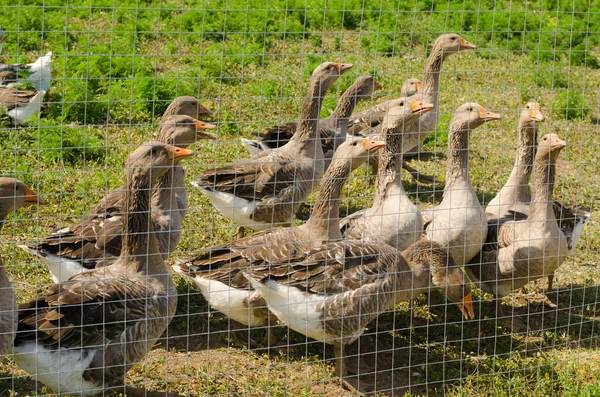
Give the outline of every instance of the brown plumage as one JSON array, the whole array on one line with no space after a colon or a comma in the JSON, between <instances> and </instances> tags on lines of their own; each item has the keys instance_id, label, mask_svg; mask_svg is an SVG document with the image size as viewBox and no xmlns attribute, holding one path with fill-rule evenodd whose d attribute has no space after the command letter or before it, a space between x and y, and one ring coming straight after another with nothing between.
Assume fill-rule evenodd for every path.
<instances>
[{"instance_id":1,"label":"brown plumage","mask_svg":"<svg viewBox=\"0 0 600 397\"><path fill-rule=\"evenodd\" d=\"M296 331L314 339L334 345L337 375L344 378L348 369L343 352L343 346L356 340L371 321L400 302L411 299L415 294L428 291L433 283L442 288L444 293L451 293L460 295L458 304L467 306L462 315L468 318L474 317L470 296L470 285L467 279L455 275L463 272L457 267L447 269L451 261L444 262L442 270L437 267L438 262L448 258L435 252L428 243L415 248L415 252L409 252L409 259L423 261L427 258L441 255L439 260L423 264L417 273L412 270L404 257L395 249L382 243L349 240L327 244L310 252L302 262L288 262L254 267L245 274L277 318ZM454 277L449 280L447 273ZM426 252L421 254L420 247Z\"/></svg>"},{"instance_id":2,"label":"brown plumage","mask_svg":"<svg viewBox=\"0 0 600 397\"><path fill-rule=\"evenodd\" d=\"M298 129L291 140L285 145L277 149L261 153L249 159L230 166L205 170L199 177L196 186L223 215L242 226L259 230L279 226L290 225L297 210L314 188L316 182L320 180L324 172L324 157L318 134L318 122L320 109L326 92L341 75L353 65L327 62L317 67L312 76L302 111Z\"/></svg>"},{"instance_id":3,"label":"brown plumage","mask_svg":"<svg viewBox=\"0 0 600 397\"><path fill-rule=\"evenodd\" d=\"M319 120L318 127L323 147L323 151L330 159L339 144L334 146L334 141L337 140L341 143L345 137L348 126L348 121L357 103L364 99L369 97L374 91L382 88L381 84L378 83L373 76L360 76L342 95L339 99L335 110L329 117ZM261 142L270 148L277 148L283 146L289 141L296 131L298 125L297 121L283 125L270 127L261 135Z\"/></svg>"},{"instance_id":4,"label":"brown plumage","mask_svg":"<svg viewBox=\"0 0 600 397\"><path fill-rule=\"evenodd\" d=\"M121 188L108 194L80 221L70 226L57 229L37 244L21 247L47 261L55 282L65 281L74 275L83 271L110 264L118 258L121 251L123 211L125 206L126 189ZM187 212L187 200L185 184L185 172L181 164L172 164L172 166L158 181L152 196L153 211L152 218L154 228L161 252L165 260L176 247L181 236L181 224ZM187 115L167 116L160 124L158 141L167 144L175 144L181 147L186 147L194 143L198 139L215 139L202 131L215 127L213 125L199 121Z\"/></svg>"},{"instance_id":5,"label":"brown plumage","mask_svg":"<svg viewBox=\"0 0 600 397\"><path fill-rule=\"evenodd\" d=\"M17 318L16 303L13 288L9 280L1 256L0 258L0 360L2 360L3 356L12 350L13 342L17 328ZM43 200L36 195L33 191L20 181L13 178L0 177L0 231L2 229L6 216L24 206L40 204L44 204Z\"/></svg>"},{"instance_id":6,"label":"brown plumage","mask_svg":"<svg viewBox=\"0 0 600 397\"><path fill-rule=\"evenodd\" d=\"M53 390L63 393L80 393L84 396L92 396L114 387L123 387L125 375L130 367L142 359L165 330L175 313L177 299L176 290L160 253L150 217L152 187L172 163L192 155L188 150L154 142L140 147L129 156L126 168L126 209L122 232L126 236L119 259L109 266L79 274L64 283L52 285L38 299L20 307L18 332L15 342L16 362L23 370L36 375L37 379Z\"/></svg>"},{"instance_id":7,"label":"brown plumage","mask_svg":"<svg viewBox=\"0 0 600 397\"><path fill-rule=\"evenodd\" d=\"M265 325L269 313L264 308L264 302L253 300L253 294L249 289L248 281L240 274L252 266L263 263L279 263L300 258L313 248L342 238L339 229L339 210L340 198L345 180L349 177L350 172L364 162L369 152L382 148L383 142L370 142L362 138L356 137L343 143L336 152L331 165L325 174L311 217L304 225L288 228L280 228L262 231L224 246L212 247L197 257L192 259L181 261L173 267L175 271L192 278L212 307L219 310L240 323L251 326Z\"/></svg>"},{"instance_id":8,"label":"brown plumage","mask_svg":"<svg viewBox=\"0 0 600 397\"><path fill-rule=\"evenodd\" d=\"M31 100L38 92L26 90L19 90L15 88L5 87L0 87L0 106L4 106L7 110L11 110L17 107L24 106L28 104Z\"/></svg>"},{"instance_id":9,"label":"brown plumage","mask_svg":"<svg viewBox=\"0 0 600 397\"><path fill-rule=\"evenodd\" d=\"M555 176L556 162L559 152L567 145L554 134L548 134L543 137L539 144L533 167L532 190L532 198L529 216L525 219L500 222L490 231L495 237L488 236L489 243L485 244L480 253L473 258L465 269L470 278L485 291L501 298L522 287L531 281L552 273L568 255L569 245L565 236L559 226L555 215L554 202L552 198ZM498 302L497 308L501 313L501 307Z\"/></svg>"}]
</instances>

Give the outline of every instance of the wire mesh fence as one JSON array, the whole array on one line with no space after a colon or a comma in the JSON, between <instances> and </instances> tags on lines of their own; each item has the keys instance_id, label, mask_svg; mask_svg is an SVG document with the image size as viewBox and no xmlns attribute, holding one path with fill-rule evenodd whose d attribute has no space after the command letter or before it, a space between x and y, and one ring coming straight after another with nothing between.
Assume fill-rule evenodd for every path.
<instances>
[{"instance_id":1,"label":"wire mesh fence","mask_svg":"<svg viewBox=\"0 0 600 397\"><path fill-rule=\"evenodd\" d=\"M75 1L3 2L0 64L0 214L2 221L0 281L0 395L259 395L598 395L597 307L600 276L595 255L600 245L595 217L598 135L600 7L596 2L510 1L415 2L343 1Z\"/></svg>"}]
</instances>

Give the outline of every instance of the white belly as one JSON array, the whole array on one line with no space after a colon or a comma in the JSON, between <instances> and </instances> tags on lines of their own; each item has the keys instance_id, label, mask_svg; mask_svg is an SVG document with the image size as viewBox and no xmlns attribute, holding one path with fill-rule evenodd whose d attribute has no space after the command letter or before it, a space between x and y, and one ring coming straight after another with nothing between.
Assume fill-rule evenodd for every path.
<instances>
[{"instance_id":1,"label":"white belly","mask_svg":"<svg viewBox=\"0 0 600 397\"><path fill-rule=\"evenodd\" d=\"M93 396L98 394L103 390L103 386L83 379L83 374L90 364L94 356L99 351L88 349L81 350L77 349L67 349L49 350L42 346L35 343L25 343L15 347L15 362L24 370L35 377L37 381L42 383L57 393L62 394L77 394L83 396Z\"/></svg>"}]
</instances>

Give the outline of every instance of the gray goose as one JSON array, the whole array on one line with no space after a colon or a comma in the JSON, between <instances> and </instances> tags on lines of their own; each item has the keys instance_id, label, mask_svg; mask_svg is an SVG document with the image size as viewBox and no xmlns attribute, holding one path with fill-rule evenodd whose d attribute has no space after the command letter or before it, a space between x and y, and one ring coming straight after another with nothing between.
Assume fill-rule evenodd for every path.
<instances>
[{"instance_id":1,"label":"gray goose","mask_svg":"<svg viewBox=\"0 0 600 397\"><path fill-rule=\"evenodd\" d=\"M408 78L402 86L399 98L387 101L379 104L364 111L354 114L350 117L348 131L349 135L356 135L367 129L375 127L381 123L390 108L398 106L399 102L404 100L405 97L409 97L414 95L421 90L422 85L419 79L413 78Z\"/></svg>"},{"instance_id":2,"label":"gray goose","mask_svg":"<svg viewBox=\"0 0 600 397\"><path fill-rule=\"evenodd\" d=\"M445 186L442 200L438 206L422 211L425 224L425 232L427 239L434 241L448 249L455 262L461 266L465 264L479 252L486 239L488 225L486 216L477 196L471 184L469 174L469 140L471 131L487 122L500 119L499 114L489 112L477 103L467 103L458 107L452 118L448 140L447 166Z\"/></svg>"},{"instance_id":3,"label":"gray goose","mask_svg":"<svg viewBox=\"0 0 600 397\"><path fill-rule=\"evenodd\" d=\"M439 106L440 77L445 59L450 55L457 53L476 49L475 45L456 34L444 34L437 38L432 47L431 52L427 60L423 77L421 91L415 95L414 99L434 104L435 110L420 118L406 133L403 142L403 152L406 158L411 151L419 151L420 145L428 135L432 133L437 127L439 114ZM424 183L433 183L434 179L430 176L422 175L415 169L411 167L406 163L402 166L417 180ZM380 114L379 120L371 122L379 124L383 118L383 114Z\"/></svg>"},{"instance_id":4,"label":"gray goose","mask_svg":"<svg viewBox=\"0 0 600 397\"><path fill-rule=\"evenodd\" d=\"M111 265L76 275L64 283L53 285L37 299L20 307L18 332L15 341L15 361L19 366L55 392L92 396L108 391L123 390L126 372L135 364L141 361L166 329L175 313L177 302L176 288L163 261L150 219L152 188L172 163L192 155L192 151L155 142L140 147L129 156L126 167L126 204L122 232L125 237L119 258Z\"/></svg>"},{"instance_id":5,"label":"gray goose","mask_svg":"<svg viewBox=\"0 0 600 397\"><path fill-rule=\"evenodd\" d=\"M537 145L537 133L540 123L545 122L545 117L542 112L540 105L535 102L529 102L523 109L520 115L517 129L518 133L518 145L515 163L510 176L505 184L495 197L489 203L486 208L486 214L489 219L495 219L509 216L513 211L526 213L531 199L531 194L529 186L529 181L535 155L535 149Z\"/></svg>"},{"instance_id":6,"label":"gray goose","mask_svg":"<svg viewBox=\"0 0 600 397\"><path fill-rule=\"evenodd\" d=\"M285 145L275 150L271 150L230 166L203 171L194 185L202 192L223 215L243 228L248 227L258 230L270 229L275 226L285 226L291 223L297 210L314 188L315 182L320 180L324 172L324 156L318 130L319 114L324 97L327 91L343 73L350 69L353 65L325 62L317 67L312 75L304 103L298 128L291 140Z\"/></svg>"},{"instance_id":7,"label":"gray goose","mask_svg":"<svg viewBox=\"0 0 600 397\"><path fill-rule=\"evenodd\" d=\"M15 335L17 328L17 318L16 303L13 288L9 280L1 256L0 259L0 362L3 356L11 352ZM0 177L0 232L3 226L5 218L12 212L14 212L25 206L40 204L44 204L43 200L36 195L32 190L19 180L12 178Z\"/></svg>"},{"instance_id":8,"label":"gray goose","mask_svg":"<svg viewBox=\"0 0 600 397\"><path fill-rule=\"evenodd\" d=\"M0 106L6 109L6 114L11 118L14 125L22 125L26 120L32 116L40 113L43 99L45 95L46 91L38 91L20 90L15 88L5 87L0 87Z\"/></svg>"},{"instance_id":9,"label":"gray goose","mask_svg":"<svg viewBox=\"0 0 600 397\"><path fill-rule=\"evenodd\" d=\"M390 108L381 126L381 134L385 137L386 145L383 153L379 154L379 172L375 183L376 189L375 197L372 207L354 213L340 222L342 233L347 238L381 242L400 250L405 249L421 237L423 229L423 222L420 212L405 193L402 183L402 148L403 132L418 120L421 115L433 110L433 105L408 98L402 98L395 107Z\"/></svg>"},{"instance_id":10,"label":"gray goose","mask_svg":"<svg viewBox=\"0 0 600 397\"><path fill-rule=\"evenodd\" d=\"M329 117L319 120L318 127L322 142L325 157L330 160L340 143L345 139L349 118L352 114L357 103L362 100L370 96L374 91L382 88L381 84L377 82L373 76L366 75L364 76L359 76L356 80L341 96L334 111ZM255 155L263 151L280 147L287 144L296 131L298 126L297 121L279 126L269 127L259 140L254 140L242 139L242 145L249 151L251 155Z\"/></svg>"},{"instance_id":11,"label":"gray goose","mask_svg":"<svg viewBox=\"0 0 600 397\"><path fill-rule=\"evenodd\" d=\"M344 183L354 169L364 161L368 154L382 147L385 143L356 137L352 140L344 142L336 151L331 165L325 174L316 203L310 218L305 224L289 228L278 228L259 232L226 245L209 248L197 257L180 261L172 267L174 271L191 278L200 289L211 306L237 322L252 327L262 326L268 323L268 312L257 298L240 272L255 263L285 261L303 254L312 248L320 246L329 241L334 241L342 239L339 227L339 205ZM265 341L267 345L271 336L267 333Z\"/></svg>"},{"instance_id":12,"label":"gray goose","mask_svg":"<svg viewBox=\"0 0 600 397\"><path fill-rule=\"evenodd\" d=\"M499 316L504 315L499 299L522 287L531 281L553 273L569 253L567 238L560 228L555 213L553 195L557 159L560 152L566 145L556 134L547 134L540 141L533 165L532 192L529 215L526 219L516 220L509 218L490 226L487 241L478 255L473 258L465 269L469 277L486 292L493 294L496 298L496 308Z\"/></svg>"},{"instance_id":13,"label":"gray goose","mask_svg":"<svg viewBox=\"0 0 600 397\"><path fill-rule=\"evenodd\" d=\"M57 229L37 244L25 245L20 247L37 256L47 263L50 271L55 282L62 282L81 272L110 264L119 258L122 242L122 224L124 217L123 211L126 203L126 189L121 188L108 194L80 221L73 225ZM160 251L165 259L175 250L181 236L181 225L187 211L187 200L185 188L185 171L180 164L175 163L158 181L152 195L153 210L151 216ZM199 121L187 115L171 115L162 120L157 140L162 143L175 145L185 148L200 139L214 139L213 135L205 134L204 130L214 128L213 125Z\"/></svg>"},{"instance_id":14,"label":"gray goose","mask_svg":"<svg viewBox=\"0 0 600 397\"><path fill-rule=\"evenodd\" d=\"M491 224L497 224L504 221L503 218L510 220L526 219L529 214L531 198L531 190L529 185L537 144L537 134L539 123L544 122L545 118L538 103L529 101L521 112L518 128L518 137L519 143L515 163L509 179L498 193L490 202L486 208L486 214ZM591 213L587 210L576 208L569 208L554 199L554 212L559 225L568 242L570 254L578 244L582 231L591 218ZM552 291L554 275L550 274L548 278L548 289Z\"/></svg>"},{"instance_id":15,"label":"gray goose","mask_svg":"<svg viewBox=\"0 0 600 397\"><path fill-rule=\"evenodd\" d=\"M385 244L353 240L348 240L328 244L313 251L301 261L290 261L253 267L244 274L275 316L292 329L311 338L333 345L336 364L336 373L350 389L357 388L356 383L344 378L348 375L349 366L344 355L344 346L358 339L368 324L382 313L422 292L429 292L432 287L441 289L446 296L456 302L465 318L474 318L469 281L458 266L448 267L449 261L429 261L429 257L440 255L429 241L416 246L407 255L410 260L421 262L414 272L403 256L395 249ZM443 263L443 268L436 268L436 263ZM443 257L445 251L438 247Z\"/></svg>"}]
</instances>

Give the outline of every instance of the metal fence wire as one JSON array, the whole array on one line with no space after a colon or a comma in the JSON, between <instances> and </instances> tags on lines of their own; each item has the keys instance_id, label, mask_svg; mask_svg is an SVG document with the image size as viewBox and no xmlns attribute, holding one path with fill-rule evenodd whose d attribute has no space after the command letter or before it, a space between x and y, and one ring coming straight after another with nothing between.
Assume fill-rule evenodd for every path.
<instances>
[{"instance_id":1,"label":"metal fence wire","mask_svg":"<svg viewBox=\"0 0 600 397\"><path fill-rule=\"evenodd\" d=\"M597 181L600 65L600 1L506 1L244 0L0 1L0 229L0 396L274 396L403 395L496 396L520 395L600 396L600 364L598 323L600 230L595 217L600 187Z\"/></svg>"}]
</instances>

